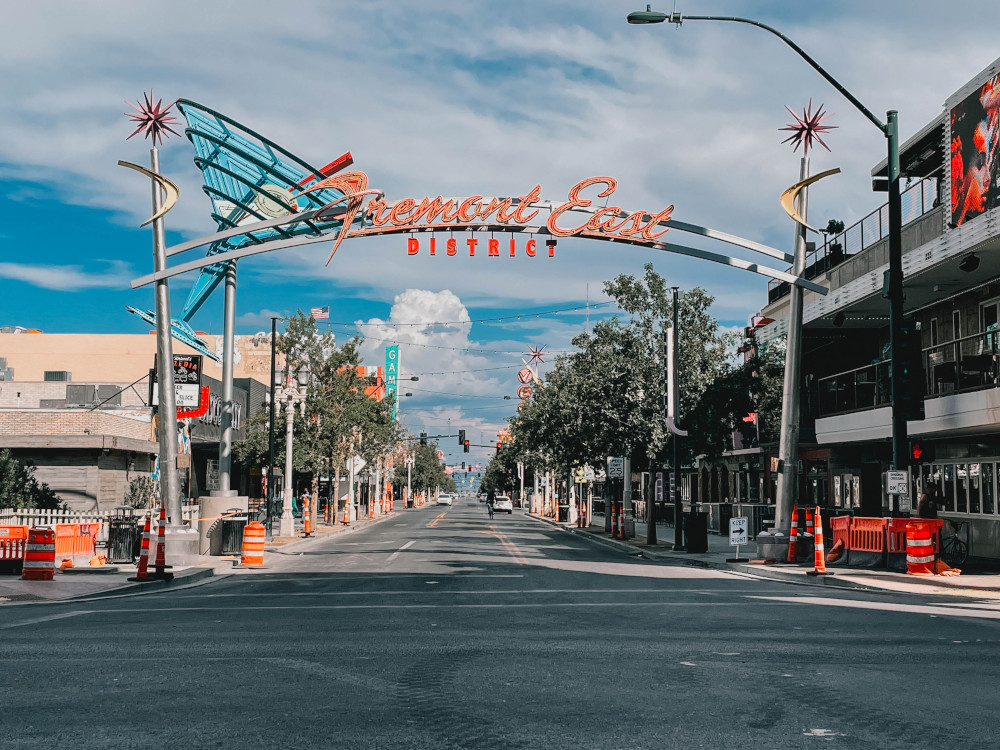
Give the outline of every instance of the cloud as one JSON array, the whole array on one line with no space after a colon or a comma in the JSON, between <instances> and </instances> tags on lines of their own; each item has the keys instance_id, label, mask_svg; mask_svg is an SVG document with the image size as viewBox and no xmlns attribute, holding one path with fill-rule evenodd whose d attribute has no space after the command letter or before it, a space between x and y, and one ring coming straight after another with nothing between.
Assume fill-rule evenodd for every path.
<instances>
[{"instance_id":1,"label":"cloud","mask_svg":"<svg viewBox=\"0 0 1000 750\"><path fill-rule=\"evenodd\" d=\"M56 266L13 263L0 263L0 277L24 282L45 289L60 291L81 291L97 289L119 289L123 286L127 286L130 277L128 265L120 261L110 261L108 270L102 273L94 273L86 271L80 266Z\"/></svg>"}]
</instances>

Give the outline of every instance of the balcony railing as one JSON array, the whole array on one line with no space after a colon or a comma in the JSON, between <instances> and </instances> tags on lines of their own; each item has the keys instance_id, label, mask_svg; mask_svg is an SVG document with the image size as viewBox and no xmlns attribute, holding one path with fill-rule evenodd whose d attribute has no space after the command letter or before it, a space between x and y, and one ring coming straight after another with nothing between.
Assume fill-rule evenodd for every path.
<instances>
[{"instance_id":1,"label":"balcony railing","mask_svg":"<svg viewBox=\"0 0 1000 750\"><path fill-rule=\"evenodd\" d=\"M813 252L807 253L804 276L808 279L816 278L888 236L889 229L888 214L888 203L836 235L824 235L825 239ZM902 211L902 221L904 225L924 215L939 203L939 180L935 178L925 178L908 189L901 195ZM771 279L768 285L768 304L772 303L788 294L790 290L789 283Z\"/></svg>"},{"instance_id":2,"label":"balcony railing","mask_svg":"<svg viewBox=\"0 0 1000 750\"><path fill-rule=\"evenodd\" d=\"M922 351L926 396L931 397L997 386L1000 373L998 366L998 345L1000 341L1000 331L974 334L930 347ZM882 360L862 367L818 379L815 391L815 415L819 417L888 405L891 401L890 368L892 360Z\"/></svg>"}]
</instances>

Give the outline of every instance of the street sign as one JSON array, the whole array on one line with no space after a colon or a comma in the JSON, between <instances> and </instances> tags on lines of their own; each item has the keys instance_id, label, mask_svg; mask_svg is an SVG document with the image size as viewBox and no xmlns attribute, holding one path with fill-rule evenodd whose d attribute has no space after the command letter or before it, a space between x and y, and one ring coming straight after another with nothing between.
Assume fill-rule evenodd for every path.
<instances>
[{"instance_id":1,"label":"street sign","mask_svg":"<svg viewBox=\"0 0 1000 750\"><path fill-rule=\"evenodd\" d=\"M748 519L744 517L734 517L730 519L730 545L735 546L746 545L748 542Z\"/></svg>"},{"instance_id":2,"label":"street sign","mask_svg":"<svg viewBox=\"0 0 1000 750\"><path fill-rule=\"evenodd\" d=\"M348 459L347 463L347 467L349 471L356 475L366 466L366 461L360 456L355 455Z\"/></svg>"},{"instance_id":3,"label":"street sign","mask_svg":"<svg viewBox=\"0 0 1000 750\"><path fill-rule=\"evenodd\" d=\"M587 482L585 471L583 467L578 467L574 472L574 482L578 484L583 484Z\"/></svg>"},{"instance_id":4,"label":"street sign","mask_svg":"<svg viewBox=\"0 0 1000 750\"><path fill-rule=\"evenodd\" d=\"M624 457L608 457L608 469L607 474L608 478L624 478Z\"/></svg>"},{"instance_id":5,"label":"street sign","mask_svg":"<svg viewBox=\"0 0 1000 750\"><path fill-rule=\"evenodd\" d=\"M908 495L909 491L908 472L904 471L893 471L891 470L886 472L886 488L887 494L896 495Z\"/></svg>"},{"instance_id":6,"label":"street sign","mask_svg":"<svg viewBox=\"0 0 1000 750\"><path fill-rule=\"evenodd\" d=\"M589 465L584 467L584 476L587 481L594 481L596 476L595 470Z\"/></svg>"}]
</instances>

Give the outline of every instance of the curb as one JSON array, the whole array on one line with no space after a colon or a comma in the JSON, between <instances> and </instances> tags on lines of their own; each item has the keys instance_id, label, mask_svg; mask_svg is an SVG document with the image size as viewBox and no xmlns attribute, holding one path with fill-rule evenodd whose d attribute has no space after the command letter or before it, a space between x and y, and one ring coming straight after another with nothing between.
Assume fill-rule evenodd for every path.
<instances>
[{"instance_id":1,"label":"curb","mask_svg":"<svg viewBox=\"0 0 1000 750\"><path fill-rule=\"evenodd\" d=\"M213 567L202 567L198 566L181 571L171 580L154 580L142 582L136 582L113 588L102 592L69 597L58 601L78 601L108 596L115 596L146 592L153 592L170 588L180 588L215 577L215 571Z\"/></svg>"},{"instance_id":2,"label":"curb","mask_svg":"<svg viewBox=\"0 0 1000 750\"><path fill-rule=\"evenodd\" d=\"M596 544L628 553L629 556L658 561L673 562L682 565L741 573L764 579L781 581L811 586L824 586L861 591L884 593L901 593L889 589L836 578L835 576L821 576L811 579L802 574L783 571L776 566L752 565L719 562L701 558L683 557L656 552L640 548L625 542L595 535L580 529L564 526L548 519L528 514L527 517L543 522L566 533L590 540ZM995 589L982 589L986 591L995 591Z\"/></svg>"}]
</instances>

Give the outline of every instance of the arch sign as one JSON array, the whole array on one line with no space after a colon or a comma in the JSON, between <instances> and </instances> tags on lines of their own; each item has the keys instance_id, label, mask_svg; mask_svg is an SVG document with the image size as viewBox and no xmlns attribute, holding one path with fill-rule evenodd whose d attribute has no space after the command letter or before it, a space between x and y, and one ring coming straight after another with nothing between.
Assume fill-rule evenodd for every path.
<instances>
[{"instance_id":1,"label":"arch sign","mask_svg":"<svg viewBox=\"0 0 1000 750\"><path fill-rule=\"evenodd\" d=\"M176 105L186 119L185 134L195 147L195 163L204 175L204 190L212 201L217 232L166 248L168 258L199 249L208 251L204 257L176 263L130 282L133 289L195 270L201 271L179 320L170 322L174 331L193 335L187 323L221 281L228 263L247 256L320 242L333 242L327 261L328 265L344 239L407 233L406 256L459 255L554 257L557 239L574 237L633 245L699 258L771 277L826 295L827 288L794 274L740 258L666 241L672 229L731 244L790 264L794 258L783 251L729 234L676 220L673 205L653 210L624 208L610 202L619 182L610 176L591 176L570 187L563 201L544 201L540 183L518 196L502 197L471 196L459 198L432 197L388 199L383 190L371 188L366 172L348 169L354 162L349 152L319 170L272 142L227 117L194 102L180 98ZM494 237L476 237L477 232L523 234L522 242L512 235L506 242ZM440 243L434 232L453 233ZM471 236L459 241L453 232L467 232Z\"/></svg>"}]
</instances>

